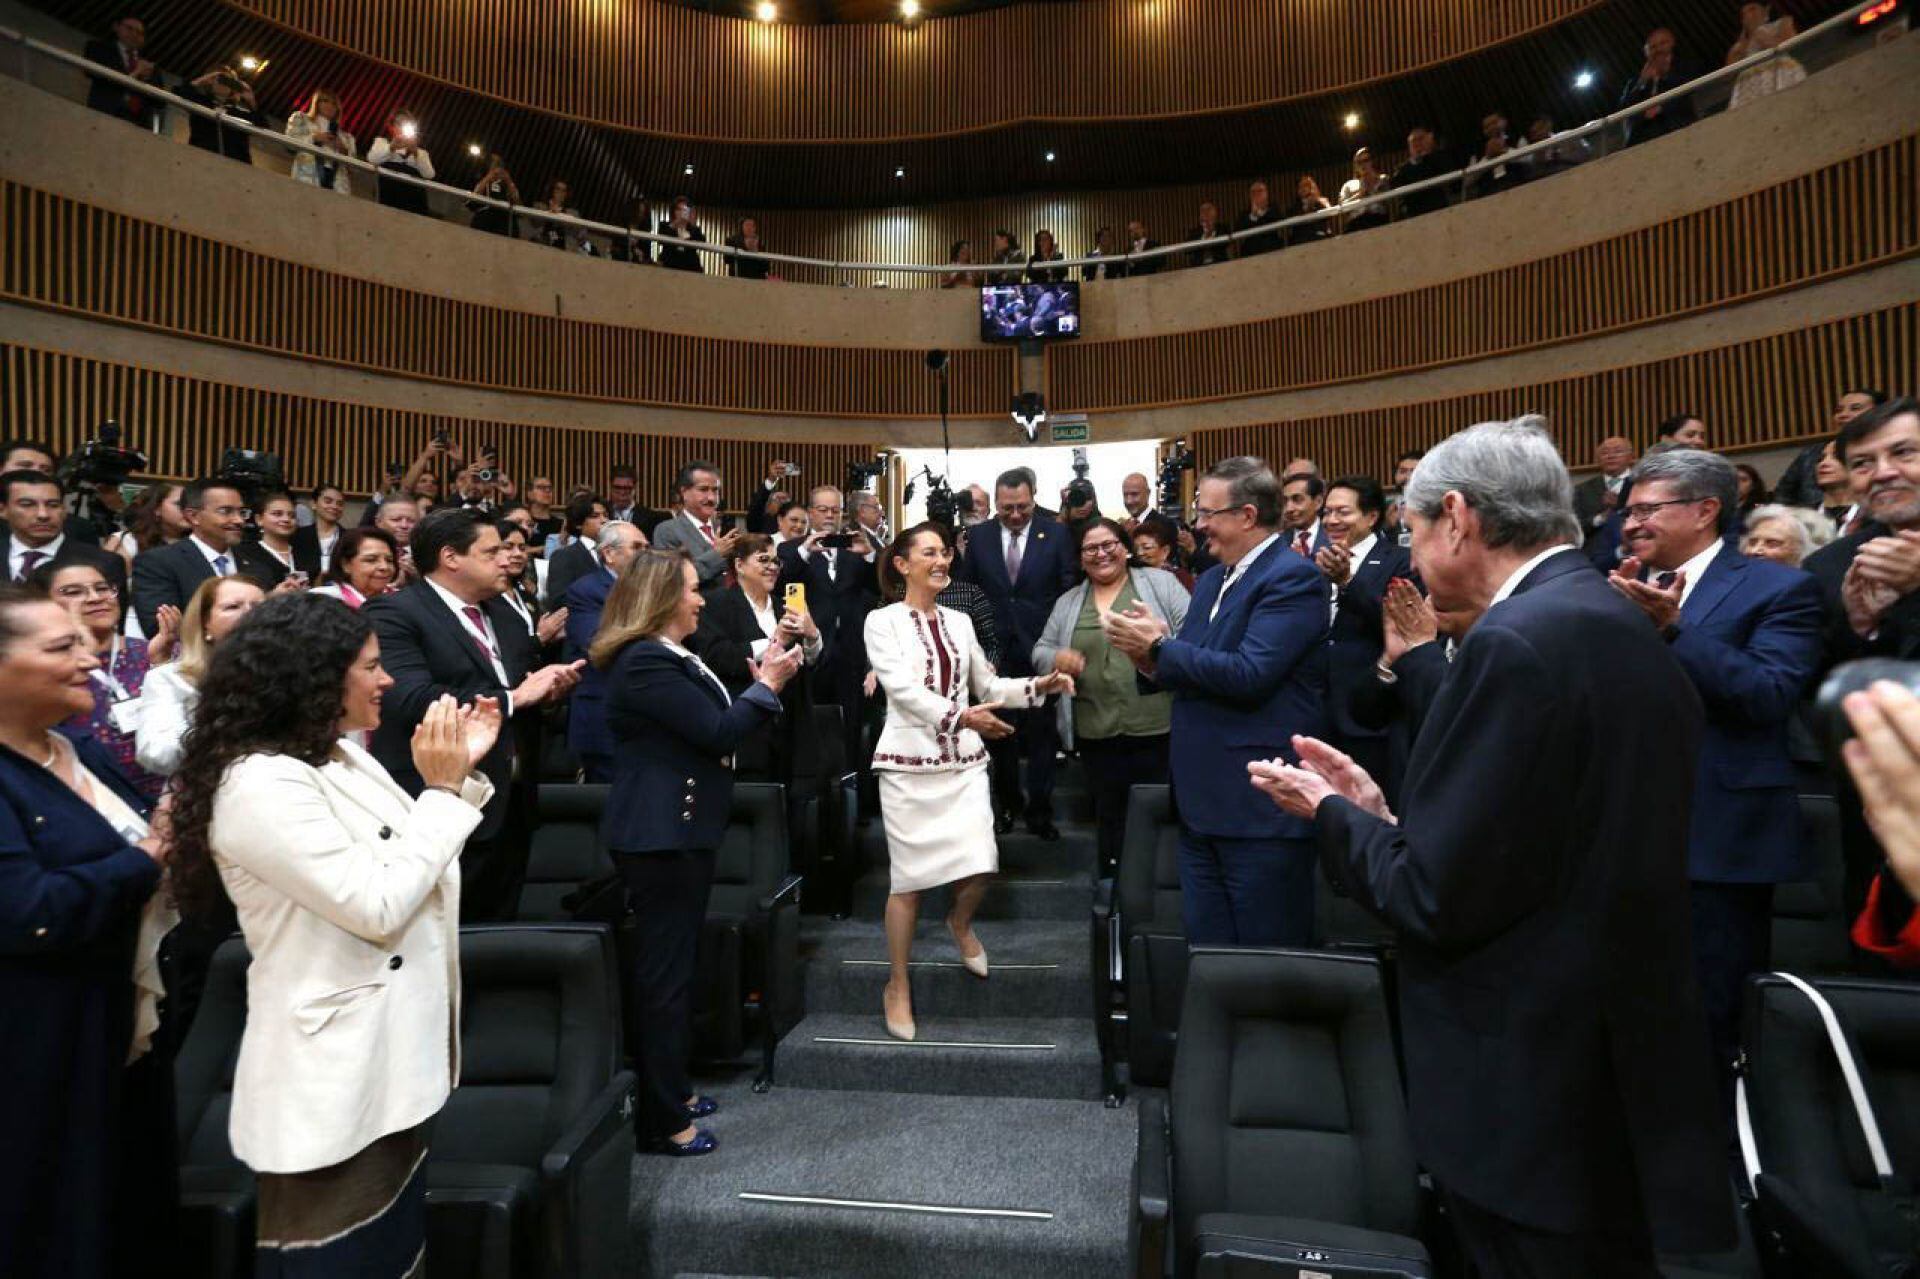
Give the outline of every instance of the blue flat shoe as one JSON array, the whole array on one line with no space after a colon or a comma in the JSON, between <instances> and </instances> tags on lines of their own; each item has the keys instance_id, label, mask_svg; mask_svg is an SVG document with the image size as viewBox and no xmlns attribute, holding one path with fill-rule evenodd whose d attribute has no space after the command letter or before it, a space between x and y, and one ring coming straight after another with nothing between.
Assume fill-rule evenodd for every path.
<instances>
[{"instance_id":1,"label":"blue flat shoe","mask_svg":"<svg viewBox=\"0 0 1920 1279\"><path fill-rule=\"evenodd\" d=\"M683 1112L690 1122L698 1119L707 1117L717 1113L719 1107L716 1100L708 1096L696 1095L694 1102L690 1105L683 1106Z\"/></svg>"},{"instance_id":2,"label":"blue flat shoe","mask_svg":"<svg viewBox=\"0 0 1920 1279\"><path fill-rule=\"evenodd\" d=\"M674 1157L690 1157L708 1154L717 1149L718 1144L717 1137L709 1131L697 1129L695 1137L683 1144L666 1137L653 1139L641 1148L642 1153L662 1154Z\"/></svg>"}]
</instances>

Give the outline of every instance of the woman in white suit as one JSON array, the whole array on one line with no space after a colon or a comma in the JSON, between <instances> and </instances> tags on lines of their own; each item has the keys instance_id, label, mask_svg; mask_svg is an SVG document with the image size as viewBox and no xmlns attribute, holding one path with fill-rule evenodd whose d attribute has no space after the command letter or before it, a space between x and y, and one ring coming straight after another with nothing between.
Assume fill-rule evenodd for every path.
<instances>
[{"instance_id":1,"label":"woman in white suit","mask_svg":"<svg viewBox=\"0 0 1920 1279\"><path fill-rule=\"evenodd\" d=\"M355 138L339 127L340 107L337 96L329 89L321 88L314 91L305 110L292 112L287 122L286 135L290 140L314 145L338 156L351 157L355 156ZM310 152L297 151L292 161L291 175L295 181L332 190L338 194L351 194L350 167L330 158L319 158Z\"/></svg>"},{"instance_id":2,"label":"woman in white suit","mask_svg":"<svg viewBox=\"0 0 1920 1279\"><path fill-rule=\"evenodd\" d=\"M952 534L944 525L927 522L906 531L890 546L880 570L884 588L899 601L870 613L863 632L871 669L887 699L886 717L873 758L891 864L890 895L884 912L891 974L883 998L887 1032L903 1040L915 1039L908 966L922 891L948 883L955 884L947 923L967 970L984 979L989 971L985 949L972 933L971 921L998 862L984 737L1003 738L1013 731L994 711L1036 705L1052 692L1073 693L1073 678L1059 671L1036 679L1001 679L982 653L967 614L938 606L935 599L951 582Z\"/></svg>"},{"instance_id":3,"label":"woman in white suit","mask_svg":"<svg viewBox=\"0 0 1920 1279\"><path fill-rule=\"evenodd\" d=\"M205 913L225 891L251 951L247 1021L236 1067L230 1126L232 1148L258 1175L256 1275L413 1276L424 1266L424 1164L427 1124L443 1106L458 1077L458 855L493 789L474 769L501 729L500 709L488 698L462 710L447 696L431 707L413 737L413 759L426 787L411 798L372 757L342 735L376 727L387 677L373 631L364 617L337 600L294 594L263 603L218 649L203 681L188 748L174 782L172 866L183 908Z\"/></svg>"}]
</instances>

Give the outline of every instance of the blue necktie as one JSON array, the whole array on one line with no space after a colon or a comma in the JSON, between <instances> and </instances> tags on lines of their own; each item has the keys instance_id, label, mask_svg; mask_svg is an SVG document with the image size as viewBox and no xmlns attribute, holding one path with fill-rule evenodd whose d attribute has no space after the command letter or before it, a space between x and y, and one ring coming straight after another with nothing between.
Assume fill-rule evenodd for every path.
<instances>
[{"instance_id":1,"label":"blue necktie","mask_svg":"<svg viewBox=\"0 0 1920 1279\"><path fill-rule=\"evenodd\" d=\"M225 578L230 572L230 561L226 555L222 554L216 556L212 562L216 576Z\"/></svg>"}]
</instances>

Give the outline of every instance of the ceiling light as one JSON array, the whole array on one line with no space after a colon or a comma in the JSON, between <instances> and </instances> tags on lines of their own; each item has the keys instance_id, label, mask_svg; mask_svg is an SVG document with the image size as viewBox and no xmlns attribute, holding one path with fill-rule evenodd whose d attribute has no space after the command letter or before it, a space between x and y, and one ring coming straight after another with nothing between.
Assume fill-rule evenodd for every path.
<instances>
[{"instance_id":1,"label":"ceiling light","mask_svg":"<svg viewBox=\"0 0 1920 1279\"><path fill-rule=\"evenodd\" d=\"M258 58L250 54L240 56L238 60L238 66L241 71L251 74L260 69L262 64Z\"/></svg>"},{"instance_id":2,"label":"ceiling light","mask_svg":"<svg viewBox=\"0 0 1920 1279\"><path fill-rule=\"evenodd\" d=\"M1576 89L1583 90L1591 88L1595 82L1596 77L1592 71L1583 69L1575 76L1573 84Z\"/></svg>"},{"instance_id":3,"label":"ceiling light","mask_svg":"<svg viewBox=\"0 0 1920 1279\"><path fill-rule=\"evenodd\" d=\"M1344 128L1348 131L1356 130L1360 125L1361 119L1358 113L1354 112L1349 112L1344 117L1342 122Z\"/></svg>"},{"instance_id":4,"label":"ceiling light","mask_svg":"<svg viewBox=\"0 0 1920 1279\"><path fill-rule=\"evenodd\" d=\"M694 172L694 167L691 163L687 163L683 169L683 174L686 176L692 176Z\"/></svg>"},{"instance_id":5,"label":"ceiling light","mask_svg":"<svg viewBox=\"0 0 1920 1279\"><path fill-rule=\"evenodd\" d=\"M897 179L903 179L905 175L905 170L903 166L897 166L894 172L894 177Z\"/></svg>"},{"instance_id":6,"label":"ceiling light","mask_svg":"<svg viewBox=\"0 0 1920 1279\"><path fill-rule=\"evenodd\" d=\"M1053 163L1056 158L1056 153L1050 150L1045 153L1044 159L1048 163Z\"/></svg>"},{"instance_id":7,"label":"ceiling light","mask_svg":"<svg viewBox=\"0 0 1920 1279\"><path fill-rule=\"evenodd\" d=\"M911 21L920 15L921 8L919 0L901 0L900 9L900 14L903 20Z\"/></svg>"},{"instance_id":8,"label":"ceiling light","mask_svg":"<svg viewBox=\"0 0 1920 1279\"><path fill-rule=\"evenodd\" d=\"M764 23L772 23L778 18L778 11L776 5L770 0L762 0L755 8L755 14L758 20Z\"/></svg>"},{"instance_id":9,"label":"ceiling light","mask_svg":"<svg viewBox=\"0 0 1920 1279\"><path fill-rule=\"evenodd\" d=\"M470 142L467 146L466 151L469 156L475 158L480 158L483 154L483 149L480 143L474 142Z\"/></svg>"}]
</instances>

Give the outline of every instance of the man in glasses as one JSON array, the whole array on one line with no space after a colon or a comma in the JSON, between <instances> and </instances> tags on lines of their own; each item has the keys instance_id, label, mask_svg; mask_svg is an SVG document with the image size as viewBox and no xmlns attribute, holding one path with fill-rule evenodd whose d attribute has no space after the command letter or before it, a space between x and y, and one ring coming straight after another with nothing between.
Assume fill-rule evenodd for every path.
<instances>
[{"instance_id":1,"label":"man in glasses","mask_svg":"<svg viewBox=\"0 0 1920 1279\"><path fill-rule=\"evenodd\" d=\"M1694 782L1688 843L1688 871L1694 962L1704 1000L1726 1114L1731 1118L1742 987L1748 974L1768 967L1773 885L1813 878L1809 846L1802 838L1796 774L1788 752L1788 724L1820 665L1824 610L1815 580L1796 569L1743 555L1724 538L1736 517L1737 472L1728 460L1696 448L1682 448L1647 456L1633 471L1622 531L1624 560L1610 579L1615 588L1644 611L1699 693L1707 716Z\"/></svg>"},{"instance_id":2,"label":"man in glasses","mask_svg":"<svg viewBox=\"0 0 1920 1279\"><path fill-rule=\"evenodd\" d=\"M200 583L213 576L230 577L236 570L234 549L242 539L250 513L241 491L230 481L215 477L197 480L185 486L179 503L190 533L171 545L155 547L136 556L132 578L133 605L144 634L155 634L157 610L164 604L183 609Z\"/></svg>"},{"instance_id":3,"label":"man in glasses","mask_svg":"<svg viewBox=\"0 0 1920 1279\"><path fill-rule=\"evenodd\" d=\"M7 581L27 582L37 568L57 563L85 563L96 567L124 598L127 585L126 566L121 557L68 534L64 487L51 475L27 468L0 472L0 507L4 507L5 529L0 535L0 547L4 547Z\"/></svg>"}]
</instances>

